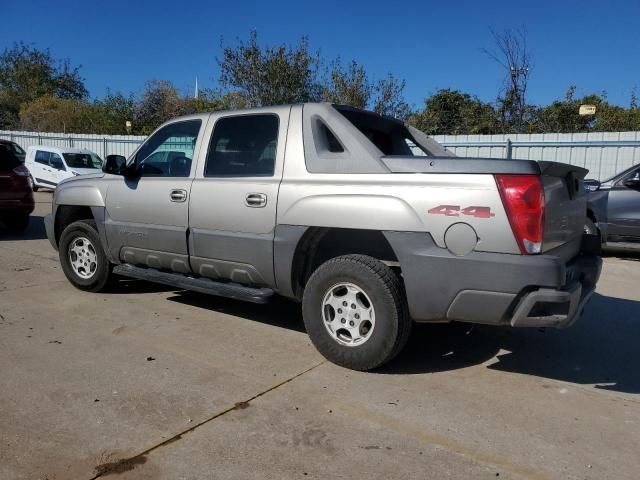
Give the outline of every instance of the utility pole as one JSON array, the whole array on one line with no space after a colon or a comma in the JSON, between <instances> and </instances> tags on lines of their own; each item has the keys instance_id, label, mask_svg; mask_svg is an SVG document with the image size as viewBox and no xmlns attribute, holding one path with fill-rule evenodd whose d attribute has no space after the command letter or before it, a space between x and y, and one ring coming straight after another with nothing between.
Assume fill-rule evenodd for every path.
<instances>
[{"instance_id":1,"label":"utility pole","mask_svg":"<svg viewBox=\"0 0 640 480\"><path fill-rule=\"evenodd\" d=\"M194 99L198 99L198 93L199 95L198 88L198 80L197 75L195 79L195 84Z\"/></svg>"}]
</instances>

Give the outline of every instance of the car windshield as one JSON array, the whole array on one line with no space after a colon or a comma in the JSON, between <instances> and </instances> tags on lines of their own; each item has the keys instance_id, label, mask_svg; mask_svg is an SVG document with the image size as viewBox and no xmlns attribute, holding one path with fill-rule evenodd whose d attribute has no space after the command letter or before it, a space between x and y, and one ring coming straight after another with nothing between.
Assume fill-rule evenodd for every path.
<instances>
[{"instance_id":1,"label":"car windshield","mask_svg":"<svg viewBox=\"0 0 640 480\"><path fill-rule=\"evenodd\" d=\"M98 169L102 168L102 161L97 155L88 153L63 153L64 158L69 168L88 169Z\"/></svg>"},{"instance_id":2,"label":"car windshield","mask_svg":"<svg viewBox=\"0 0 640 480\"><path fill-rule=\"evenodd\" d=\"M623 177L632 171L636 168L640 166L640 164L636 164L625 170L621 172L617 173L611 177L606 179L600 182L603 183L610 182L618 179L619 178Z\"/></svg>"}]
</instances>

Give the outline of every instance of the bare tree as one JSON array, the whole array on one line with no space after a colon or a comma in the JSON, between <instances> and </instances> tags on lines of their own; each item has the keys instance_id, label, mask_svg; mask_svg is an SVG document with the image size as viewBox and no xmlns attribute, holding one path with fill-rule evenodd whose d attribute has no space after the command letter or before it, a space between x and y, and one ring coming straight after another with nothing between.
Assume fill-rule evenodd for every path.
<instances>
[{"instance_id":1,"label":"bare tree","mask_svg":"<svg viewBox=\"0 0 640 480\"><path fill-rule=\"evenodd\" d=\"M491 31L495 44L492 50L483 49L484 53L490 58L498 63L505 71L505 76L503 86L498 98L499 113L503 125L506 130L521 132L529 114L530 110L526 102L527 87L532 65L531 56L527 43L527 35L525 27L517 29L506 29L501 32Z\"/></svg>"}]
</instances>

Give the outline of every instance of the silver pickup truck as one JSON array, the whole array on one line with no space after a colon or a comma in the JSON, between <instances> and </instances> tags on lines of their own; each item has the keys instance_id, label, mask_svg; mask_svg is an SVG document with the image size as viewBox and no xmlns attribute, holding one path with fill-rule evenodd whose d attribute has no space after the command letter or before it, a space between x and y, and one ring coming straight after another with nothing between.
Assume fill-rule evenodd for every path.
<instances>
[{"instance_id":1,"label":"silver pickup truck","mask_svg":"<svg viewBox=\"0 0 640 480\"><path fill-rule=\"evenodd\" d=\"M177 288L263 303L276 293L301 302L305 326L314 345L330 361L357 370L371 370L391 360L405 345L413 322L461 321L518 327L569 326L580 314L600 275L599 243L584 236L586 199L582 183L587 170L560 163L455 157L423 133L399 121L349 107L322 103L310 103L245 110L199 114L171 120L158 128L128 160L108 157L103 172L62 181L54 193L52 212L45 220L48 239L58 251L63 271L74 286L89 291L105 290L114 274L166 284Z\"/></svg>"}]
</instances>

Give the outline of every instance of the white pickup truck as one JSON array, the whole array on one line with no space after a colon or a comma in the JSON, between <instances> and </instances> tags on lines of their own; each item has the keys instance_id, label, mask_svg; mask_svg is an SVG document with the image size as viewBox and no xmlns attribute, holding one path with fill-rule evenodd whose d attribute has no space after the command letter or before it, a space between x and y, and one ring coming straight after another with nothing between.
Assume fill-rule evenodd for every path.
<instances>
[{"instance_id":1,"label":"white pickup truck","mask_svg":"<svg viewBox=\"0 0 640 480\"><path fill-rule=\"evenodd\" d=\"M55 192L52 212L45 220L48 237L58 251L65 276L79 289L103 291L114 273L196 291L254 302L266 302L274 293L301 301L305 326L314 344L325 357L340 365L359 370L375 369L393 358L404 346L413 322L464 321L518 327L567 326L577 318L594 289L600 273L599 242L582 235L587 204L582 183L586 170L564 164L518 160L456 158L422 133L402 122L345 106L313 103L194 115L170 120L154 132L125 163L122 158L108 157L103 172L62 181Z\"/></svg>"}]
</instances>

